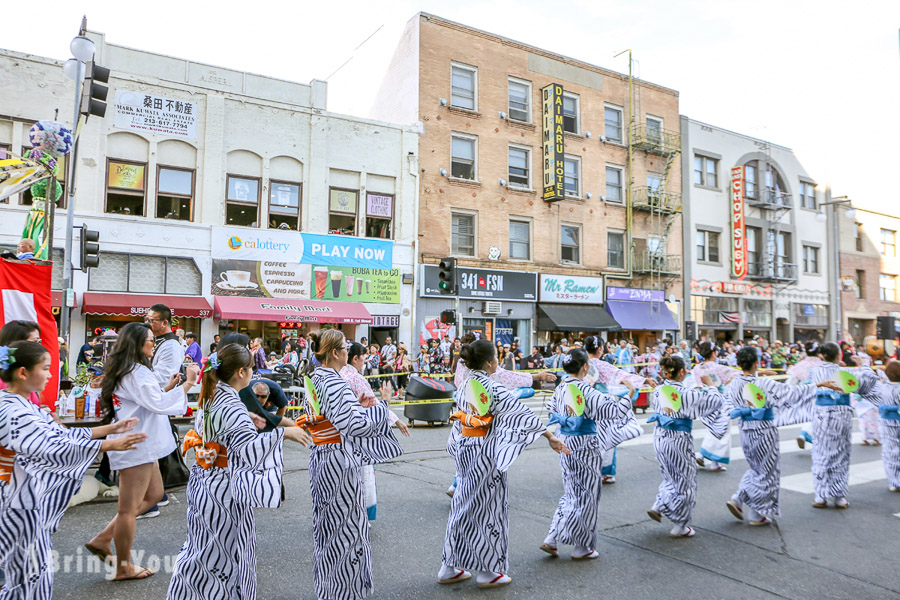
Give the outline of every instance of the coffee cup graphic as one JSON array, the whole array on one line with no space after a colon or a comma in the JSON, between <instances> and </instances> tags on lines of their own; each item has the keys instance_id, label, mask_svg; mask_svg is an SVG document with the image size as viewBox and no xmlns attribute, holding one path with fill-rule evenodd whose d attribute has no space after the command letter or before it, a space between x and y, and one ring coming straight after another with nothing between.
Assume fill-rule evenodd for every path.
<instances>
[{"instance_id":1,"label":"coffee cup graphic","mask_svg":"<svg viewBox=\"0 0 900 600\"><path fill-rule=\"evenodd\" d=\"M362 295L363 291L363 287L364 281L362 278L358 277L356 279L356 292L357 296L358 296Z\"/></svg>"},{"instance_id":2,"label":"coffee cup graphic","mask_svg":"<svg viewBox=\"0 0 900 600\"><path fill-rule=\"evenodd\" d=\"M328 279L328 267L314 267L315 285L315 294L317 299L323 299L324 297Z\"/></svg>"},{"instance_id":3,"label":"coffee cup graphic","mask_svg":"<svg viewBox=\"0 0 900 600\"><path fill-rule=\"evenodd\" d=\"M345 280L346 294L349 298L353 296L354 280L354 275L349 274L344 277Z\"/></svg>"},{"instance_id":4,"label":"coffee cup graphic","mask_svg":"<svg viewBox=\"0 0 900 600\"><path fill-rule=\"evenodd\" d=\"M238 270L229 270L221 273L220 276L221 281L232 287L249 287L251 272Z\"/></svg>"},{"instance_id":5,"label":"coffee cup graphic","mask_svg":"<svg viewBox=\"0 0 900 600\"><path fill-rule=\"evenodd\" d=\"M366 279L364 283L365 290L365 294L368 296L370 293L371 280L370 279Z\"/></svg>"},{"instance_id":6,"label":"coffee cup graphic","mask_svg":"<svg viewBox=\"0 0 900 600\"><path fill-rule=\"evenodd\" d=\"M332 294L334 298L339 298L342 282L343 276L343 272L334 270L330 274L332 290Z\"/></svg>"}]
</instances>

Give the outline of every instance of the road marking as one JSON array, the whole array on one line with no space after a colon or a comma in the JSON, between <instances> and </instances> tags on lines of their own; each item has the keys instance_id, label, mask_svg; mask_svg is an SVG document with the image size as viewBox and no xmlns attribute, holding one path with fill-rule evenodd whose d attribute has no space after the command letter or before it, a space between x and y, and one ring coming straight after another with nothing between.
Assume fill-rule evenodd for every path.
<instances>
[{"instance_id":1,"label":"road marking","mask_svg":"<svg viewBox=\"0 0 900 600\"><path fill-rule=\"evenodd\" d=\"M895 513L893 516L900 518L900 513Z\"/></svg>"},{"instance_id":2,"label":"road marking","mask_svg":"<svg viewBox=\"0 0 900 600\"><path fill-rule=\"evenodd\" d=\"M849 486L854 486L886 479L882 461L878 460L864 463L851 464L849 478ZM810 494L814 493L813 477L810 471L798 474L787 476L781 478L781 488L801 493Z\"/></svg>"}]
</instances>

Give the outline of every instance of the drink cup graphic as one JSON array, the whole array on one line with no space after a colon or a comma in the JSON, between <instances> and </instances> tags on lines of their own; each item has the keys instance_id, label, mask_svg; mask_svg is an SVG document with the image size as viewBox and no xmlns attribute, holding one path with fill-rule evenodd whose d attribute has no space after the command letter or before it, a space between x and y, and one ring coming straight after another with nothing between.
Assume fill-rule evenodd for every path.
<instances>
[{"instance_id":1,"label":"drink cup graphic","mask_svg":"<svg viewBox=\"0 0 900 600\"><path fill-rule=\"evenodd\" d=\"M356 292L357 296L358 296L362 295L363 291L364 280L362 278L358 277L356 279Z\"/></svg>"},{"instance_id":2,"label":"drink cup graphic","mask_svg":"<svg viewBox=\"0 0 900 600\"><path fill-rule=\"evenodd\" d=\"M366 279L364 284L365 290L365 294L368 296L370 293L371 280L370 279Z\"/></svg>"},{"instance_id":3,"label":"drink cup graphic","mask_svg":"<svg viewBox=\"0 0 900 600\"><path fill-rule=\"evenodd\" d=\"M235 287L247 287L250 282L250 272L238 270L229 270L221 273L220 276L221 280L228 285Z\"/></svg>"},{"instance_id":4,"label":"drink cup graphic","mask_svg":"<svg viewBox=\"0 0 900 600\"><path fill-rule=\"evenodd\" d=\"M332 294L335 299L339 298L342 283L343 275L342 271L331 271L330 276L331 278Z\"/></svg>"},{"instance_id":5,"label":"drink cup graphic","mask_svg":"<svg viewBox=\"0 0 900 600\"><path fill-rule=\"evenodd\" d=\"M354 276L349 274L345 276L345 283L346 293L348 297L353 297L354 281Z\"/></svg>"},{"instance_id":6,"label":"drink cup graphic","mask_svg":"<svg viewBox=\"0 0 900 600\"><path fill-rule=\"evenodd\" d=\"M323 299L324 297L328 279L328 267L314 267L316 298Z\"/></svg>"}]
</instances>

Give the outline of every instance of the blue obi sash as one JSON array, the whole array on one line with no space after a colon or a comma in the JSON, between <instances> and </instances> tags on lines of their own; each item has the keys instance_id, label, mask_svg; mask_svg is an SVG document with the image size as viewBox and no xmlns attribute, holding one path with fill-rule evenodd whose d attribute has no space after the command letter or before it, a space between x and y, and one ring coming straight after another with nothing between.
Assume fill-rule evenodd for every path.
<instances>
[{"instance_id":1,"label":"blue obi sash","mask_svg":"<svg viewBox=\"0 0 900 600\"><path fill-rule=\"evenodd\" d=\"M772 407L758 408L742 407L731 411L730 416L732 418L740 418L745 421L769 421L774 420L774 410Z\"/></svg>"},{"instance_id":2,"label":"blue obi sash","mask_svg":"<svg viewBox=\"0 0 900 600\"><path fill-rule=\"evenodd\" d=\"M850 406L850 394L839 393L829 390L818 390L816 396L816 405L821 406Z\"/></svg>"},{"instance_id":3,"label":"blue obi sash","mask_svg":"<svg viewBox=\"0 0 900 600\"><path fill-rule=\"evenodd\" d=\"M896 405L880 405L878 408L880 415L882 419L891 420L900 420L900 406Z\"/></svg>"},{"instance_id":4,"label":"blue obi sash","mask_svg":"<svg viewBox=\"0 0 900 600\"><path fill-rule=\"evenodd\" d=\"M692 419L682 418L673 418L655 412L647 421L649 423L656 422L658 426L671 431L674 431L690 433L693 428L693 423Z\"/></svg>"},{"instance_id":5,"label":"blue obi sash","mask_svg":"<svg viewBox=\"0 0 900 600\"><path fill-rule=\"evenodd\" d=\"M559 433L568 436L578 436L595 435L597 432L594 421L583 416L565 416L555 413L551 413L547 426L557 423L561 426Z\"/></svg>"}]
</instances>

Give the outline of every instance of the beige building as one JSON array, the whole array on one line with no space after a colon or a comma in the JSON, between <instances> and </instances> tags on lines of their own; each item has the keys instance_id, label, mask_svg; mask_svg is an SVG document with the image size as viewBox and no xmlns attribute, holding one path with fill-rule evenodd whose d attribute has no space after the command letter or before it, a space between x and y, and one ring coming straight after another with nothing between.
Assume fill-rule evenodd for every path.
<instances>
[{"instance_id":1,"label":"beige building","mask_svg":"<svg viewBox=\"0 0 900 600\"><path fill-rule=\"evenodd\" d=\"M517 337L523 345L608 330L626 330L642 342L680 327L661 298L681 295L681 179L678 92L613 71L421 12L409 21L386 72L369 116L420 126L420 188L418 254L421 266L418 311L424 317L455 305L432 286L440 257L457 256L463 275L459 297L463 331L477 331L504 342ZM544 163L544 134L542 89L557 83L559 113L549 124L560 123L563 146L557 157L560 199L544 200ZM610 287L639 287L646 304L624 307L627 314L616 323L600 306L612 294L621 303L625 292L605 292ZM490 289L492 277L500 277L505 289Z\"/></svg>"},{"instance_id":2,"label":"beige building","mask_svg":"<svg viewBox=\"0 0 900 600\"><path fill-rule=\"evenodd\" d=\"M840 207L836 210L839 235L842 338L851 338L856 343L862 343L866 336L875 336L876 316L895 316L900 321L900 305L897 286L900 273L900 260L897 253L897 233L900 229L900 217L857 207L852 218L845 218L845 209Z\"/></svg>"}]
</instances>

